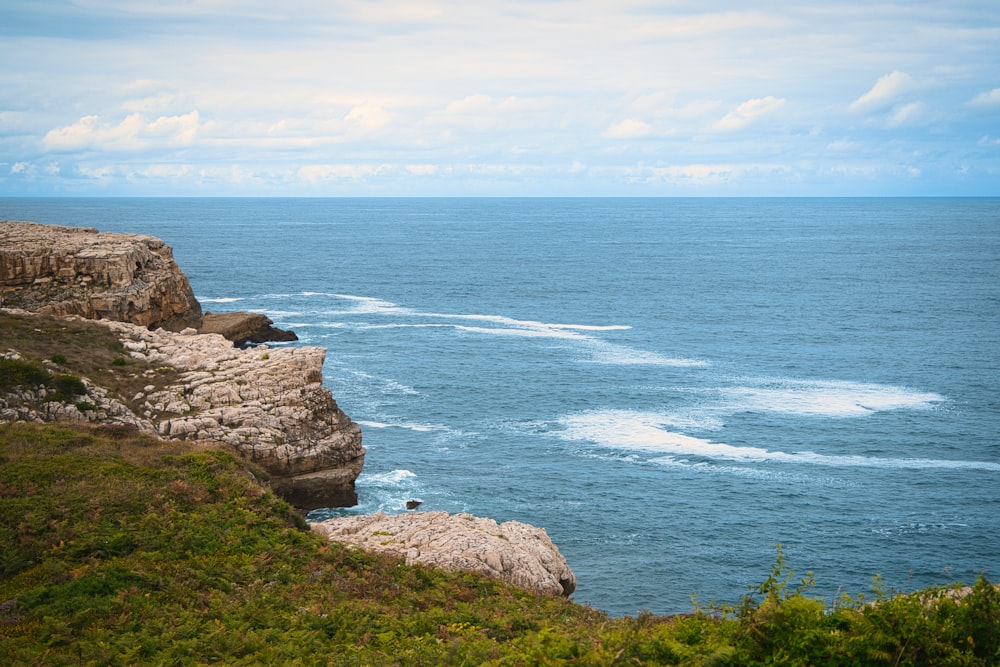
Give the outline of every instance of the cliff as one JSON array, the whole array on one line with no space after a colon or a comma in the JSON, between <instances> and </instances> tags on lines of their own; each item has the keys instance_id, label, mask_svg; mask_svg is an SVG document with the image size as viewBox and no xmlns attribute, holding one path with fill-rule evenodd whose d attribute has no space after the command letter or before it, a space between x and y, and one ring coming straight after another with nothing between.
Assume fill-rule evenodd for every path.
<instances>
[{"instance_id":1,"label":"cliff","mask_svg":"<svg viewBox=\"0 0 1000 667\"><path fill-rule=\"evenodd\" d=\"M221 443L268 471L271 487L295 505L302 508L355 505L354 481L362 470L364 455L360 427L341 411L329 391L321 383L325 349L313 347L270 349L259 347L242 350L218 334L198 334L191 328L178 333L119 322L83 322L73 319L54 319L24 311L0 309L0 328L3 332L0 358L36 360L51 373L76 371L74 355L90 355L86 344L77 349L75 341L84 336L94 350L115 346L119 351L110 370L99 378L81 374L83 393L61 398L57 389L38 382L25 383L0 394L0 421L117 423L167 439ZM60 327L75 342L62 345L58 364L38 352L33 338L47 327Z\"/></svg>"},{"instance_id":2,"label":"cliff","mask_svg":"<svg viewBox=\"0 0 1000 667\"><path fill-rule=\"evenodd\" d=\"M256 313L203 314L186 277L173 260L171 248L153 237L18 222L0 222L0 307L0 363L8 377L0 377L0 422L86 422L111 425L172 440L223 444L267 471L271 488L302 509L356 505L355 481L362 469L365 454L360 427L341 411L321 380L325 349L313 347L280 348L236 347L266 339L295 340L294 334L272 328L270 319ZM331 537L377 550L390 550L412 562L472 570L533 590L570 595L576 579L544 530L515 522L502 524L466 515L421 513L394 517L380 515L328 522L322 527ZM399 539L383 539L388 529Z\"/></svg>"},{"instance_id":3,"label":"cliff","mask_svg":"<svg viewBox=\"0 0 1000 667\"><path fill-rule=\"evenodd\" d=\"M162 241L151 236L101 233L94 229L6 221L0 223L0 305L51 315L77 315L90 319L123 321L149 327L160 327L175 331L201 325L202 312L186 277L174 261L171 248Z\"/></svg>"},{"instance_id":4,"label":"cliff","mask_svg":"<svg viewBox=\"0 0 1000 667\"><path fill-rule=\"evenodd\" d=\"M70 402L54 399L52 388L26 385L0 401L0 418L5 420L113 422L172 439L199 440L225 443L270 473L272 486L292 503L305 508L356 504L354 482L364 463L360 429L337 406L331 394L321 383L325 350L317 348L239 350L233 346L276 339L295 340L294 333L277 330L266 316L250 313L223 313L204 317L187 278L173 259L172 248L153 236L99 232L95 229L0 221L0 306L55 317L75 316L102 322L129 357L144 362L149 381L123 395L92 377L82 377L88 392ZM3 344L0 354L17 357L23 350ZM195 335L205 323L205 329L223 334ZM171 369L169 384L157 367Z\"/></svg>"}]
</instances>

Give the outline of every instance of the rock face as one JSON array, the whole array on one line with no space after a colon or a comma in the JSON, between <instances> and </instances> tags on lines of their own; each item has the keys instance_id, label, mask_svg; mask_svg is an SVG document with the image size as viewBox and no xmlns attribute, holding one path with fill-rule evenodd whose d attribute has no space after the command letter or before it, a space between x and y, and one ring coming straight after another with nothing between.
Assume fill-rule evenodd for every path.
<instances>
[{"instance_id":1,"label":"rock face","mask_svg":"<svg viewBox=\"0 0 1000 667\"><path fill-rule=\"evenodd\" d=\"M405 559L408 564L426 564L453 570L475 571L533 591L569 596L575 589L575 578L566 561L543 529L514 521L499 524L495 521L466 514L451 514L444 512L417 512L397 515L378 514L337 518L311 524L313 530L331 540L351 544L368 550L393 554Z\"/></svg>"},{"instance_id":2,"label":"rock face","mask_svg":"<svg viewBox=\"0 0 1000 667\"><path fill-rule=\"evenodd\" d=\"M72 404L49 400L44 387L23 388L0 399L0 421L85 421L128 425L164 438L224 443L266 470L271 476L271 486L293 504L304 509L354 505L358 501L353 485L365 462L360 427L339 409L328 389L321 385L325 349L315 347L239 349L219 334L201 335L191 328L178 333L107 320L100 323L113 331L133 358L148 361L151 369L168 366L180 371L170 383L157 385L154 370L144 391L120 401L85 379L87 410ZM17 354L0 350L6 357Z\"/></svg>"},{"instance_id":3,"label":"rock face","mask_svg":"<svg viewBox=\"0 0 1000 667\"><path fill-rule=\"evenodd\" d=\"M49 315L77 315L90 319L115 320L176 331L201 324L202 312L186 277L174 261L171 248L155 237L129 234L100 233L96 229L4 221L0 223L0 304Z\"/></svg>"},{"instance_id":4,"label":"rock face","mask_svg":"<svg viewBox=\"0 0 1000 667\"><path fill-rule=\"evenodd\" d=\"M271 319L262 314L237 311L238 312L215 313L205 312L199 333L219 333L239 347L269 342L285 342L299 340L294 332L282 330L274 327Z\"/></svg>"},{"instance_id":5,"label":"rock face","mask_svg":"<svg viewBox=\"0 0 1000 667\"><path fill-rule=\"evenodd\" d=\"M326 350L317 347L240 349L218 334L197 334L192 328L178 333L154 331L122 323L107 322L107 326L117 331L130 355L184 370L178 384L133 397L133 403L143 402L140 417L151 421L160 437L224 442L270 473L272 487L297 506L304 508L353 505L358 501L353 485L362 468L364 459L360 427L339 409L330 392L321 383Z\"/></svg>"}]
</instances>

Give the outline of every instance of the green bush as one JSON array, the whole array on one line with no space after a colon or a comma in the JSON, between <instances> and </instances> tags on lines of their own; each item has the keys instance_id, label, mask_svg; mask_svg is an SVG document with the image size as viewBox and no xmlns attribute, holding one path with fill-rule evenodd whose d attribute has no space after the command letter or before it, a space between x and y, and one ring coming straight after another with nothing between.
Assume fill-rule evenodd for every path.
<instances>
[{"instance_id":1,"label":"green bush","mask_svg":"<svg viewBox=\"0 0 1000 667\"><path fill-rule=\"evenodd\" d=\"M51 375L47 369L39 363L16 359L0 358L0 389L8 391L20 387L30 387L48 384L51 380Z\"/></svg>"}]
</instances>

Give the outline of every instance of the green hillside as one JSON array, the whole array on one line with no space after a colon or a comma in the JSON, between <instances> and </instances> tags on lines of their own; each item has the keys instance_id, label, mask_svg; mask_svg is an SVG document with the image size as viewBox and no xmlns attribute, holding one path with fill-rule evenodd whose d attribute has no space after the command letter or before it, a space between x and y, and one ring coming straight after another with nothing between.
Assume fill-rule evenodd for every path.
<instances>
[{"instance_id":1,"label":"green hillside","mask_svg":"<svg viewBox=\"0 0 1000 667\"><path fill-rule=\"evenodd\" d=\"M947 590L887 598L873 605L842 599L831 607L790 586L780 557L762 586L735 609L707 609L676 617L637 616L617 620L560 598L540 596L470 574L451 574L326 543L308 530L299 514L263 486L260 473L228 453L156 440L119 427L0 424L0 665L179 665L203 663L337 665L636 665L675 664L706 665L802 664L859 665L988 665L1000 662L1000 594L983 579L964 597Z\"/></svg>"}]
</instances>

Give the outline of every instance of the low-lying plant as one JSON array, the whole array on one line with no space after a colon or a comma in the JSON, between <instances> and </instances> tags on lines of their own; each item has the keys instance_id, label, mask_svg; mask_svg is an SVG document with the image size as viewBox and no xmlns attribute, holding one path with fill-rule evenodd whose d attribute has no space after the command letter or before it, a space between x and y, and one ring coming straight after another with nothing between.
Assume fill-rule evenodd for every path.
<instances>
[{"instance_id":1,"label":"low-lying plant","mask_svg":"<svg viewBox=\"0 0 1000 667\"><path fill-rule=\"evenodd\" d=\"M480 576L420 567L325 541L308 530L301 516L262 485L258 470L225 452L143 436L128 428L11 424L0 426L0 664L203 664L453 665L993 665L1000 661L1000 593L982 577L970 590L932 589L904 596L881 593L874 602L845 598L830 606L808 596L810 576L793 585L781 551L769 576L734 606L695 607L691 614L667 617L645 614L617 619L560 598L536 595Z\"/></svg>"}]
</instances>

